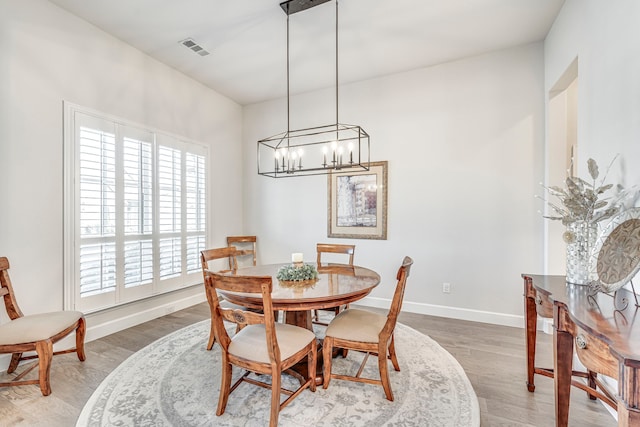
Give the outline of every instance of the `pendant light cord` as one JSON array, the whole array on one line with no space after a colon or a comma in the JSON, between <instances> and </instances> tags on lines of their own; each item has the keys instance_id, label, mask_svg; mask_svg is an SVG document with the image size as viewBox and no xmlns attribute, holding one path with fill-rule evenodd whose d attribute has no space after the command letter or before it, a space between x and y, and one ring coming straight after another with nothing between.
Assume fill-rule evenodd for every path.
<instances>
[{"instance_id":1,"label":"pendant light cord","mask_svg":"<svg viewBox=\"0 0 640 427\"><path fill-rule=\"evenodd\" d=\"M335 24L336 28L335 29L336 33L335 40L335 55L336 53L335 63L336 71L335 69L336 98L336 130L338 129L339 117L338 111L339 107L338 96L338 0L335 0L335 9L336 7L335 16Z\"/></svg>"},{"instance_id":2,"label":"pendant light cord","mask_svg":"<svg viewBox=\"0 0 640 427\"><path fill-rule=\"evenodd\" d=\"M286 71L287 77L287 146L289 141L290 127L290 75L289 42L289 16L287 13L287 26L286 37L287 41L286 46L287 64L286 62L287 67Z\"/></svg>"}]
</instances>

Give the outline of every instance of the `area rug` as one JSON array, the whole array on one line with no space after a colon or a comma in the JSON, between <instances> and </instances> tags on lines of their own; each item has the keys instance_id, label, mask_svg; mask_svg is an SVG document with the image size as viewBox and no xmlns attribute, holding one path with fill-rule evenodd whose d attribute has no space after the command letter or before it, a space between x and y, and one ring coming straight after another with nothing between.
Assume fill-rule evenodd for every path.
<instances>
[{"instance_id":1,"label":"area rug","mask_svg":"<svg viewBox=\"0 0 640 427\"><path fill-rule=\"evenodd\" d=\"M269 418L270 390L244 383L231 394L225 413L220 417L215 416L220 382L220 347L216 344L211 352L205 349L209 331L209 321L203 321L165 336L129 357L102 382L88 401L78 419L77 427L98 426L266 426ZM318 387L315 393L306 390L280 412L279 426L448 426L463 427L480 425L478 401L470 382L456 359L429 337L399 323L396 330L396 346L401 372L395 372L390 364L390 375L395 401L391 402L385 399L381 386L333 380L327 390ZM334 372L356 372L362 356L352 350L346 359L337 356L333 363ZM377 379L377 359L373 356L368 362L364 375ZM291 376L283 375L283 387L294 389L297 383ZM234 379L241 375L241 371L234 368Z\"/></svg>"}]
</instances>

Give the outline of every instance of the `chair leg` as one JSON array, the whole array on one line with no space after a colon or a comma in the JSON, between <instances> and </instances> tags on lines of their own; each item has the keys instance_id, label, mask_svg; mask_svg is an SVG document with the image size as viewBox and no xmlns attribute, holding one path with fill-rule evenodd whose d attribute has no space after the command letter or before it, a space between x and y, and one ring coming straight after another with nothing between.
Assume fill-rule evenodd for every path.
<instances>
[{"instance_id":1,"label":"chair leg","mask_svg":"<svg viewBox=\"0 0 640 427\"><path fill-rule=\"evenodd\" d=\"M308 367L307 369L309 377L311 381L309 386L312 392L315 392L316 388L316 379L317 357L317 345L315 341L312 344L312 353L309 357L307 355Z\"/></svg>"},{"instance_id":2,"label":"chair leg","mask_svg":"<svg viewBox=\"0 0 640 427\"><path fill-rule=\"evenodd\" d=\"M394 336L392 333L391 340L389 346L389 356L396 371L400 371L400 369L397 358L395 350L394 340Z\"/></svg>"},{"instance_id":3,"label":"chair leg","mask_svg":"<svg viewBox=\"0 0 640 427\"><path fill-rule=\"evenodd\" d=\"M51 362L53 355L53 345L50 339L43 341L36 342L36 350L39 361L39 384L43 396L47 396L51 393L50 380L50 372Z\"/></svg>"},{"instance_id":4,"label":"chair leg","mask_svg":"<svg viewBox=\"0 0 640 427\"><path fill-rule=\"evenodd\" d=\"M272 370L272 383L271 387L272 391L271 398L270 427L277 427L279 415L280 407L281 381L281 371Z\"/></svg>"},{"instance_id":5,"label":"chair leg","mask_svg":"<svg viewBox=\"0 0 640 427\"><path fill-rule=\"evenodd\" d=\"M222 374L220 392L218 406L216 413L219 416L223 414L226 408L230 392L232 372L232 366L228 361L225 353L223 351L222 370Z\"/></svg>"},{"instance_id":6,"label":"chair leg","mask_svg":"<svg viewBox=\"0 0 640 427\"><path fill-rule=\"evenodd\" d=\"M331 365L332 361L333 339L330 337L325 337L323 344L323 389L327 389L329 385L331 378Z\"/></svg>"},{"instance_id":7,"label":"chair leg","mask_svg":"<svg viewBox=\"0 0 640 427\"><path fill-rule=\"evenodd\" d=\"M380 377L385 394L386 398L390 401L393 401L393 394L391 388L389 377L387 358L387 351L385 343L380 343L378 350L378 359L379 371Z\"/></svg>"},{"instance_id":8,"label":"chair leg","mask_svg":"<svg viewBox=\"0 0 640 427\"><path fill-rule=\"evenodd\" d=\"M211 321L210 334L206 349L208 350L208 351L212 349L213 345L215 342L214 325L214 321L212 317Z\"/></svg>"},{"instance_id":9,"label":"chair leg","mask_svg":"<svg viewBox=\"0 0 640 427\"><path fill-rule=\"evenodd\" d=\"M15 371L17 368L22 357L22 352L18 353L13 353L11 359L7 372L7 373L11 373Z\"/></svg>"},{"instance_id":10,"label":"chair leg","mask_svg":"<svg viewBox=\"0 0 640 427\"><path fill-rule=\"evenodd\" d=\"M80 361L85 361L86 357L84 348L84 344L86 331L86 322L84 318L80 318L79 322L75 332L76 336L76 352Z\"/></svg>"}]
</instances>

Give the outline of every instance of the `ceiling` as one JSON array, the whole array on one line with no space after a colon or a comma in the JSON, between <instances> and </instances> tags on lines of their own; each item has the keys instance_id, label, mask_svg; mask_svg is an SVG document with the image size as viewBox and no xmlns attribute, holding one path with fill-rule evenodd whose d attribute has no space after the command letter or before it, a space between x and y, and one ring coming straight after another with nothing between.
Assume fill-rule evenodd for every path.
<instances>
[{"instance_id":1,"label":"ceiling","mask_svg":"<svg viewBox=\"0 0 640 427\"><path fill-rule=\"evenodd\" d=\"M286 96L286 15L279 5L280 0L49 0L54 3L162 62L201 82L205 85L243 105ZM339 4L339 84L369 79L433 65L491 51L543 40L565 0L341 0ZM335 2L329 2L290 16L290 89L292 94L335 86ZM206 56L199 55L179 43L189 37L211 53Z\"/></svg>"}]
</instances>

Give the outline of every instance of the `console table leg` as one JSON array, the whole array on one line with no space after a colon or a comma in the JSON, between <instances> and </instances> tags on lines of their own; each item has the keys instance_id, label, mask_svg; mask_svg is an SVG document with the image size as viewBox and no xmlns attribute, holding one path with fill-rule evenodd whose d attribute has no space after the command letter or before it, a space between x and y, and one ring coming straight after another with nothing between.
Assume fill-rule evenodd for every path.
<instances>
[{"instance_id":1,"label":"console table leg","mask_svg":"<svg viewBox=\"0 0 640 427\"><path fill-rule=\"evenodd\" d=\"M573 343L573 335L564 329L565 325L563 313L563 308L555 304L554 309L554 371L555 399L556 427L568 427L570 394L572 375Z\"/></svg>"},{"instance_id":2,"label":"console table leg","mask_svg":"<svg viewBox=\"0 0 640 427\"><path fill-rule=\"evenodd\" d=\"M597 383L596 381L597 377L597 373L593 371L589 370L588 371L588 383L590 388L594 390L597 388ZM587 392L587 394L590 400L597 400L597 397Z\"/></svg>"},{"instance_id":3,"label":"console table leg","mask_svg":"<svg viewBox=\"0 0 640 427\"><path fill-rule=\"evenodd\" d=\"M534 379L535 362L537 327L537 312L535 299L529 296L528 290L529 284L525 283L525 317L526 341L527 363L527 388L529 392L534 392L535 388Z\"/></svg>"}]
</instances>

